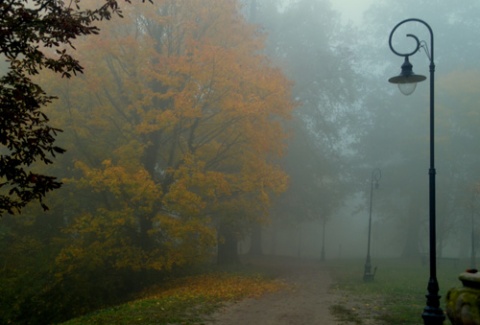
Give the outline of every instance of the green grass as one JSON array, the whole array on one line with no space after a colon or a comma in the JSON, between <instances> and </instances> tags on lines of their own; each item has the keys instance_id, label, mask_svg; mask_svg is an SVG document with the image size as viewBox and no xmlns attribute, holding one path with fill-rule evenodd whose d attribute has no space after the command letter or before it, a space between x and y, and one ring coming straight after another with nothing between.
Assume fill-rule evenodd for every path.
<instances>
[{"instance_id":1,"label":"green grass","mask_svg":"<svg viewBox=\"0 0 480 325\"><path fill-rule=\"evenodd\" d=\"M267 292L273 292L285 286L283 282L264 277L257 274L249 274L221 273L217 272L207 274L178 279L168 286L154 287L143 293L140 298L119 306L108 308L68 321L63 325L99 325L103 324L138 325L154 324L158 325L177 324L186 325L203 324L214 311L227 302L239 300L248 297L257 297Z\"/></svg>"},{"instance_id":2,"label":"green grass","mask_svg":"<svg viewBox=\"0 0 480 325\"><path fill-rule=\"evenodd\" d=\"M285 283L252 272L234 273L228 271L211 273L179 279L167 287L151 288L138 299L122 305L101 310L67 322L63 325L136 324L140 325L153 324L171 324L196 325L205 324L211 314L226 302L235 301L249 297L255 297L285 287ZM364 260L345 260L329 261L328 266L334 279L334 284L330 292L336 295L336 301L330 308L330 312L336 317L339 324L358 325L384 324L395 325L417 325L423 323L421 316L426 303L425 297L429 275L428 265L422 265L419 260L410 260L378 259L371 262L379 268L373 282L363 282ZM457 277L468 263L460 263L456 266L448 263L440 263L438 267L438 280L440 285L441 307L445 310L445 294L450 288L462 286Z\"/></svg>"},{"instance_id":3,"label":"green grass","mask_svg":"<svg viewBox=\"0 0 480 325\"><path fill-rule=\"evenodd\" d=\"M219 301L215 299L202 298L198 297L192 298L170 297L163 298L141 299L116 307L106 309L63 323L68 325L101 324L178 324L202 324L205 315L209 314L219 306Z\"/></svg>"},{"instance_id":4,"label":"green grass","mask_svg":"<svg viewBox=\"0 0 480 325\"><path fill-rule=\"evenodd\" d=\"M429 278L429 270L428 265L423 265L419 260L379 259L371 263L378 268L374 281L370 282L363 282L364 260L340 260L330 262L329 266L335 282L331 292L338 294L340 300L332 306L331 311L339 321L348 321L355 324L364 324L367 319L375 321L379 324L402 325L418 324L423 323L421 315L426 304L427 285ZM439 263L437 276L440 287L441 307L445 312L445 297L448 290L453 287L462 286L457 276L464 271L463 265L469 265L465 263L459 263L455 266L452 262ZM342 315L348 315L348 319L341 319L347 317Z\"/></svg>"},{"instance_id":5,"label":"green grass","mask_svg":"<svg viewBox=\"0 0 480 325\"><path fill-rule=\"evenodd\" d=\"M344 305L339 304L335 304L330 307L330 312L335 316L338 321L352 323L356 325L362 325L363 323L363 318L357 313L356 313L354 309L349 308Z\"/></svg>"}]
</instances>

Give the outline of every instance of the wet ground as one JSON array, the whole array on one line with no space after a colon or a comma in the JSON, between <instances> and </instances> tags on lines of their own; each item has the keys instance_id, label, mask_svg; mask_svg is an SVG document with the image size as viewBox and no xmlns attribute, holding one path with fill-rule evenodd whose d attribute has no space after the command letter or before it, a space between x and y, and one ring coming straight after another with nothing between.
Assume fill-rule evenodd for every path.
<instances>
[{"instance_id":1,"label":"wet ground","mask_svg":"<svg viewBox=\"0 0 480 325\"><path fill-rule=\"evenodd\" d=\"M287 284L286 288L274 293L267 294L259 298L245 300L225 306L213 315L207 325L312 325L328 325L347 324L336 321L329 309L340 298L331 289L332 279L326 266L317 260L280 257L262 257L249 260L243 263L251 263L284 280Z\"/></svg>"}]
</instances>

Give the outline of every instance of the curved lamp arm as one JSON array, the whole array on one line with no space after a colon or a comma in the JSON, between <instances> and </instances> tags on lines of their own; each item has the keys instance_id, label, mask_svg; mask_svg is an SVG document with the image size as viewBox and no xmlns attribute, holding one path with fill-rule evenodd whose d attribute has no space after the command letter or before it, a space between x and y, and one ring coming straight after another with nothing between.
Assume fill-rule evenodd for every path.
<instances>
[{"instance_id":1,"label":"curved lamp arm","mask_svg":"<svg viewBox=\"0 0 480 325\"><path fill-rule=\"evenodd\" d=\"M434 45L433 32L430 26L425 21L415 18L411 18L402 21L395 26L391 32L389 38L389 46L392 52L399 56L404 57L405 60L402 66L400 75L390 78L389 82L397 84L401 92L406 95L410 95L415 89L417 83L426 79L426 76L418 75L413 72L412 65L409 61L409 56L415 54L422 46L425 50L425 52L430 61L430 70L432 74L434 70L434 64L433 60L434 56ZM393 46L392 43L393 36L398 27L408 22L418 22L426 26L430 33L430 52L425 42L420 41L416 35L408 34L405 36L412 38L415 42L415 47L413 51L405 53L398 52Z\"/></svg>"},{"instance_id":2,"label":"curved lamp arm","mask_svg":"<svg viewBox=\"0 0 480 325\"><path fill-rule=\"evenodd\" d=\"M399 56L403 57L407 57L412 55L416 53L422 45L418 38L412 34L408 34L405 36L413 38L416 42L416 47L412 52L408 53L401 53L395 50L392 44L393 35L397 29L397 28L406 23L411 22L418 22L424 25L428 30L430 34L430 53L426 51L428 58L432 63L434 59L434 39L433 32L430 26L424 21L420 19L414 18L409 18L411 19L406 19L398 23L392 30L389 37L389 45L392 52Z\"/></svg>"}]
</instances>

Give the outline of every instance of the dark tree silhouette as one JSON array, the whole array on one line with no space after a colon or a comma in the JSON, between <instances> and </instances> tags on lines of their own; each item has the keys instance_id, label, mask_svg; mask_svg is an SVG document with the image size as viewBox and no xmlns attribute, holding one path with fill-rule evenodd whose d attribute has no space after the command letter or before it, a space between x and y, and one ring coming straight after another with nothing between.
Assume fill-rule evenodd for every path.
<instances>
[{"instance_id":1,"label":"dark tree silhouette","mask_svg":"<svg viewBox=\"0 0 480 325\"><path fill-rule=\"evenodd\" d=\"M54 145L55 137L60 130L50 126L48 117L42 112L42 107L50 103L55 97L47 95L31 78L43 69L51 70L68 78L82 71L82 65L69 53L75 50L72 40L79 36L98 34L99 30L94 24L97 20L109 19L114 15L122 16L117 0L106 0L96 9L81 9L79 0L65 1L41 0L0 0L0 57L5 58L8 64L8 70L0 79L0 214L20 212L23 207L30 202L37 200L43 208L48 209L42 200L46 193L60 187L61 183L52 176L43 175L34 171L36 162L50 164L55 155L65 152L62 148Z\"/></svg>"}]
</instances>

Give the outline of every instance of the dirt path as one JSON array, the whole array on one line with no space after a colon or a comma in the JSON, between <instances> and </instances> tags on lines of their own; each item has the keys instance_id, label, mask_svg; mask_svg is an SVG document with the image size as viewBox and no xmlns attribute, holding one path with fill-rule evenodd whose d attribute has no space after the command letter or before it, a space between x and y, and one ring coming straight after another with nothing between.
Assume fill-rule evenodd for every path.
<instances>
[{"instance_id":1,"label":"dirt path","mask_svg":"<svg viewBox=\"0 0 480 325\"><path fill-rule=\"evenodd\" d=\"M289 287L278 292L269 294L256 299L248 299L226 306L213 315L212 320L206 325L309 325L334 325L339 324L329 312L329 306L335 302L336 298L334 294L329 291L332 280L325 266L317 260L306 260L290 258L276 258L267 257L250 262L257 264L273 274L286 281Z\"/></svg>"}]
</instances>

